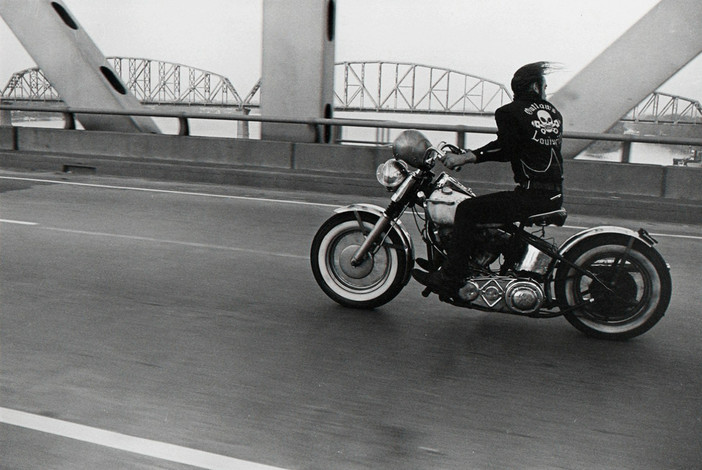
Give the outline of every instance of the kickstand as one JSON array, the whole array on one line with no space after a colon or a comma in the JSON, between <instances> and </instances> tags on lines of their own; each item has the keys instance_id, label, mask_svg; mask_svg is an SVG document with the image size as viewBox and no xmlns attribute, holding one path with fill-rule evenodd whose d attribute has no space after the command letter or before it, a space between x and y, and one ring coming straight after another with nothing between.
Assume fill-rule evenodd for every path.
<instances>
[{"instance_id":1,"label":"kickstand","mask_svg":"<svg viewBox=\"0 0 702 470\"><path fill-rule=\"evenodd\" d=\"M427 287L422 291L421 295L424 297L427 297L433 292L431 288L432 287Z\"/></svg>"}]
</instances>

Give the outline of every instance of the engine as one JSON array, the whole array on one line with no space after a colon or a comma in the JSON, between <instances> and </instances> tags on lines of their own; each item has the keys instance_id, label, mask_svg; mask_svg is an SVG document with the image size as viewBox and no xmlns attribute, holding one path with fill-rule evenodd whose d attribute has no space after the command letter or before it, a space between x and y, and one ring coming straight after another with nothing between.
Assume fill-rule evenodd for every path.
<instances>
[{"instance_id":1,"label":"engine","mask_svg":"<svg viewBox=\"0 0 702 470\"><path fill-rule=\"evenodd\" d=\"M426 210L429 217L433 221L435 239L444 247L448 246L453 235L453 225L457 206L461 201L474 196L471 190L462 186L458 181L448 175L444 174L439 180L436 190L432 192L426 203ZM487 266L493 263L505 249L510 236L500 229L486 228L475 233L476 243L476 251L472 256L474 261L483 266Z\"/></svg>"},{"instance_id":2,"label":"engine","mask_svg":"<svg viewBox=\"0 0 702 470\"><path fill-rule=\"evenodd\" d=\"M474 278L467 282L459 291L460 299L470 303L473 307L484 310L496 311L519 314L530 314L538 311L544 303L545 296L543 289L539 283L528 279L517 279L505 276L489 276L491 277Z\"/></svg>"}]
</instances>

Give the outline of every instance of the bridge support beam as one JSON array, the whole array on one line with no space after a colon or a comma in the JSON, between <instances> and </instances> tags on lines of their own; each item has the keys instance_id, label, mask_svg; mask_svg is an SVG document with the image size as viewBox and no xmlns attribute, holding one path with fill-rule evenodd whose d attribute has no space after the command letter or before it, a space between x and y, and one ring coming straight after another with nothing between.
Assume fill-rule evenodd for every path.
<instances>
[{"instance_id":1,"label":"bridge support beam","mask_svg":"<svg viewBox=\"0 0 702 470\"><path fill-rule=\"evenodd\" d=\"M551 97L551 101L557 106L564 116L564 128L568 131L605 133L621 118L699 54L702 49L702 3L698 0L661 0L652 10L626 32L563 87ZM563 156L572 158L588 146L589 142L582 140L565 140L563 144Z\"/></svg>"},{"instance_id":2,"label":"bridge support beam","mask_svg":"<svg viewBox=\"0 0 702 470\"><path fill-rule=\"evenodd\" d=\"M263 44L261 110L262 116L274 116L298 119L309 118L331 118L333 113L333 92L335 8L335 0L263 0ZM323 128L319 129L305 125L273 123L263 123L261 128L262 140L283 140L299 142L330 142L332 138L331 129Z\"/></svg>"},{"instance_id":3,"label":"bridge support beam","mask_svg":"<svg viewBox=\"0 0 702 470\"><path fill-rule=\"evenodd\" d=\"M69 107L76 108L101 108L107 111L126 111L139 109L141 104L120 81L98 48L61 0L0 0L0 15ZM85 129L127 132L147 132L158 133L159 129L151 118L114 115L77 115L78 119Z\"/></svg>"}]
</instances>

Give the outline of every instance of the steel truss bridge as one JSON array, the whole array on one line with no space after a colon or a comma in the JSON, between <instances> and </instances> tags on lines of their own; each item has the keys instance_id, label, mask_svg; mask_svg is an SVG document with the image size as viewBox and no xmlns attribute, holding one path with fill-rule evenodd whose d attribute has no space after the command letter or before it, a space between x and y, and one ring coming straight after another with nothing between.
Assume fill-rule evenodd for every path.
<instances>
[{"instance_id":1,"label":"steel truss bridge","mask_svg":"<svg viewBox=\"0 0 702 470\"><path fill-rule=\"evenodd\" d=\"M644 101L632 109L623 119L627 121L676 124L681 123L702 124L702 106L699 101L691 99L660 92L655 92L647 97Z\"/></svg>"},{"instance_id":2,"label":"steel truss bridge","mask_svg":"<svg viewBox=\"0 0 702 470\"><path fill-rule=\"evenodd\" d=\"M505 86L497 82L458 71L437 67L407 63L379 62L343 62L335 65L336 101L336 110L384 112L474 115L492 114L499 107L511 100L511 95Z\"/></svg>"},{"instance_id":3,"label":"steel truss bridge","mask_svg":"<svg viewBox=\"0 0 702 470\"><path fill-rule=\"evenodd\" d=\"M511 95L505 85L484 78L450 69L409 63L373 61L335 63L335 111L358 111L382 113L413 113L455 115L491 115L499 107L511 100ZM108 61L129 90L145 105L215 107L248 113L252 109L259 108L261 79L244 95L240 94L227 77L215 73L181 64L141 58L109 57ZM702 124L702 107L699 101L659 92L655 92L629 112L622 120L628 121L679 124ZM2 100L21 102L61 103L61 98L39 68L35 67L15 72L2 91Z\"/></svg>"},{"instance_id":4,"label":"steel truss bridge","mask_svg":"<svg viewBox=\"0 0 702 470\"><path fill-rule=\"evenodd\" d=\"M230 81L224 76L204 70L180 64L140 58L108 57L108 61L127 88L145 105L208 106L217 106L241 109L258 106L251 101L257 90L257 86L243 99ZM3 100L42 102L47 103L60 103L61 99L58 93L52 86L39 67L34 67L14 73L0 95Z\"/></svg>"}]
</instances>

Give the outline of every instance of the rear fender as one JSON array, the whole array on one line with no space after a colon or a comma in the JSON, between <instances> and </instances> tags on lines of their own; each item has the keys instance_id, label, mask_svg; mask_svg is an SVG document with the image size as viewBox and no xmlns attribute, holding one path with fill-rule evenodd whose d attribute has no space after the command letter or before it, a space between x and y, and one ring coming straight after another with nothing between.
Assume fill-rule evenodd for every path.
<instances>
[{"instance_id":1,"label":"rear fender","mask_svg":"<svg viewBox=\"0 0 702 470\"><path fill-rule=\"evenodd\" d=\"M606 235L620 235L633 238L640 241L650 247L654 247L655 241L642 229L638 232L626 228L614 226L599 226L584 230L572 236L563 243L559 248L559 253L564 256L575 246L582 241L595 237Z\"/></svg>"},{"instance_id":2,"label":"rear fender","mask_svg":"<svg viewBox=\"0 0 702 470\"><path fill-rule=\"evenodd\" d=\"M549 276L553 281L558 275L558 271L564 268L567 270L569 266L581 269L568 262L568 254L579 245L587 240L599 237L606 237L617 236L626 238L635 241L639 241L649 247L653 247L655 241L642 229L638 232L626 228L615 226L597 226L579 232L572 236L562 243L558 250L560 256L559 260L554 259L549 268ZM548 296L554 299L555 293L552 289L551 282L547 282Z\"/></svg>"},{"instance_id":3,"label":"rear fender","mask_svg":"<svg viewBox=\"0 0 702 470\"><path fill-rule=\"evenodd\" d=\"M410 277L410 273L414 265L414 246L410 235L400 220L394 220L391 225L391 230L396 233L402 242L402 254L406 260L407 271L404 275L404 282L407 283ZM357 203L335 209L335 213L339 214L348 212L369 213L379 217L384 217L384 209L376 205L364 203Z\"/></svg>"}]
</instances>

